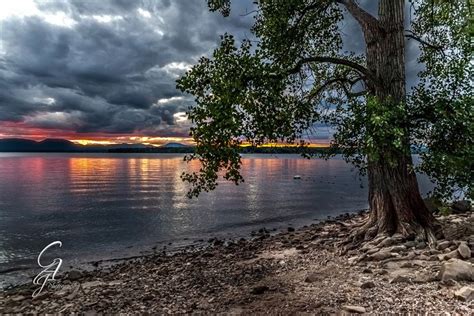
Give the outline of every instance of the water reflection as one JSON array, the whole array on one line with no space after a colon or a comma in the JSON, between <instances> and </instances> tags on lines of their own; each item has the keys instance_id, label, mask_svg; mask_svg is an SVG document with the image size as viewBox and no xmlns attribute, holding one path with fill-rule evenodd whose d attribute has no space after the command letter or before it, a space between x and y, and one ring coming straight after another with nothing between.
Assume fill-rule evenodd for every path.
<instances>
[{"instance_id":1,"label":"water reflection","mask_svg":"<svg viewBox=\"0 0 474 316\"><path fill-rule=\"evenodd\" d=\"M184 170L197 171L199 164L187 165L181 155L67 154L0 154L0 269L24 263L33 264L37 254L45 245L54 240L63 241L62 257L70 263L105 256L120 256L132 246L136 249L160 241L181 240L185 237L196 238L217 234L245 235L251 230L265 226L274 227L311 220L366 207L366 188L361 188L357 177L346 163L339 158L327 161L303 159L297 156L285 155L278 157L259 155L244 155L242 170L246 182L238 186L221 181L216 191L202 194L198 199L188 199L185 195L188 188L179 177ZM293 180L295 174L302 175L302 180Z\"/></svg>"}]
</instances>

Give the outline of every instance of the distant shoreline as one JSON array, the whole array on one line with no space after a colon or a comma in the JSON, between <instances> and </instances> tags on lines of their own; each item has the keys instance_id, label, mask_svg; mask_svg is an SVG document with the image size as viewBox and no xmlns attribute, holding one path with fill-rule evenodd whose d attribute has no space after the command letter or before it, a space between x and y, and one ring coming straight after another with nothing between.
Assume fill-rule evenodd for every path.
<instances>
[{"instance_id":1,"label":"distant shoreline","mask_svg":"<svg viewBox=\"0 0 474 316\"><path fill-rule=\"evenodd\" d=\"M173 148L169 147L145 148L121 148L102 150L89 149L77 150L0 150L0 153L77 153L112 153L116 154L140 153L148 154L161 153L173 153L190 154L195 152L195 147L188 146L190 147L183 147ZM238 152L242 154L303 154L301 153L316 154L327 153L329 149L327 148L311 148L303 149L295 147L263 147L259 148L243 147Z\"/></svg>"},{"instance_id":2,"label":"distant shoreline","mask_svg":"<svg viewBox=\"0 0 474 316\"><path fill-rule=\"evenodd\" d=\"M63 139L47 139L40 141L35 141L27 139L17 139L11 138L9 139L0 139L0 152L13 152L56 153L179 153L190 154L195 152L196 146L177 143L168 143L158 147L152 146L148 144L109 144L105 145L97 144L90 144L84 145L75 143L71 141ZM238 153L243 154L306 154L310 155L327 154L342 154L340 149L327 146L311 146L310 143L307 147L293 146L289 145L265 146L260 147L252 146L242 146L237 149ZM427 150L423 147L412 147L412 154L418 154Z\"/></svg>"}]
</instances>

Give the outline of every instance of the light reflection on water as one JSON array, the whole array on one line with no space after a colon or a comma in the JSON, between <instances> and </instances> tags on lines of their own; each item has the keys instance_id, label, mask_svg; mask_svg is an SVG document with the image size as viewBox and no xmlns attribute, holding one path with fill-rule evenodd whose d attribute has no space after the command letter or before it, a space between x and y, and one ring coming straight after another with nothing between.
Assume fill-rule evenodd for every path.
<instances>
[{"instance_id":1,"label":"light reflection on water","mask_svg":"<svg viewBox=\"0 0 474 316\"><path fill-rule=\"evenodd\" d=\"M225 182L220 183L216 191L203 194L197 199L188 199L185 195L188 186L179 179L184 170L197 169L198 165L186 165L182 155L164 154L0 154L0 271L13 266L34 264L37 255L46 244L59 239L64 243L60 253L66 264L106 257L120 257L132 247L137 248L149 246L157 242L174 241L185 238L196 239L212 235L229 236L247 235L251 230L262 227L282 227L290 223L307 223L314 219L365 208L367 191L349 165L339 158L328 160L307 160L295 155L244 155L242 170L246 182L238 186ZM424 177L420 185L423 191L430 187L428 181ZM301 181L292 179L295 174L302 175Z\"/></svg>"}]
</instances>

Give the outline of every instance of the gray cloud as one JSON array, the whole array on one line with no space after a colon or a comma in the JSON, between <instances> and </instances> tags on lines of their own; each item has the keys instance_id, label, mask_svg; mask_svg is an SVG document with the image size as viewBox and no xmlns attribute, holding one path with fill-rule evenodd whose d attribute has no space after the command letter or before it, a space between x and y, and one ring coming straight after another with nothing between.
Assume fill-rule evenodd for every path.
<instances>
[{"instance_id":1,"label":"gray cloud","mask_svg":"<svg viewBox=\"0 0 474 316\"><path fill-rule=\"evenodd\" d=\"M139 1L119 0L75 0L65 1L59 0L43 1L37 0L37 6L44 15L19 17L12 16L0 22L0 121L23 122L30 126L42 128L74 129L78 132L129 133L135 132L148 136L187 136L189 126L182 122L177 122L175 115L186 110L192 103L192 98L183 96L175 87L175 80L202 55L209 55L219 41L219 35L228 32L239 38L249 36L253 17L241 15L252 8L252 0L233 1L233 10L230 18L224 18L219 14L209 12L205 0L143 0ZM343 26L345 48L360 52L363 48L362 37L354 20L348 19ZM411 43L408 47L409 82L413 82L418 68L414 57L417 53L417 45ZM65 25L56 25L44 17L48 15L62 15ZM361 4L373 12L375 8L375 1L364 0Z\"/></svg>"},{"instance_id":2,"label":"gray cloud","mask_svg":"<svg viewBox=\"0 0 474 316\"><path fill-rule=\"evenodd\" d=\"M66 18L66 25L56 25L43 16L10 17L0 22L3 56L0 50L0 121L24 122L30 126L42 128L65 128L65 119L70 119L71 124L77 132L142 133L151 136L188 136L188 129L175 123L174 115L187 109L193 103L190 98L176 98L182 95L175 89L175 80L202 55L208 55L219 41L219 35L225 32L244 34L250 27L252 19L238 16L227 19L209 12L205 1L176 0L172 1L136 1L114 0L106 1L74 0L66 2L58 1L37 1L37 7L45 14L63 14ZM170 103L158 101L176 100Z\"/></svg>"}]
</instances>

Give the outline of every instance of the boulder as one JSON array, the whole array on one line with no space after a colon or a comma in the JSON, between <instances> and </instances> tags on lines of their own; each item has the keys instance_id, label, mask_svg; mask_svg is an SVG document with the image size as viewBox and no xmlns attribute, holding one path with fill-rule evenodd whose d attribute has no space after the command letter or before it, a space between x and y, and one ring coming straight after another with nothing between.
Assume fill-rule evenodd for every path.
<instances>
[{"instance_id":1,"label":"boulder","mask_svg":"<svg viewBox=\"0 0 474 316\"><path fill-rule=\"evenodd\" d=\"M470 201L464 200L460 200L462 201L457 201L452 204L451 207L454 213L463 213L470 212L471 210L471 205Z\"/></svg>"},{"instance_id":2,"label":"boulder","mask_svg":"<svg viewBox=\"0 0 474 316\"><path fill-rule=\"evenodd\" d=\"M464 242L462 242L459 246L457 250L460 256L464 259L469 259L471 256L471 251L468 245Z\"/></svg>"},{"instance_id":3,"label":"boulder","mask_svg":"<svg viewBox=\"0 0 474 316\"><path fill-rule=\"evenodd\" d=\"M465 280L468 281L474 281L474 267L471 263L457 259L451 259L447 262L443 263L443 264L439 273L439 279L442 281L452 280L461 281Z\"/></svg>"},{"instance_id":4,"label":"boulder","mask_svg":"<svg viewBox=\"0 0 474 316\"><path fill-rule=\"evenodd\" d=\"M455 297L459 299L460 300L468 302L474 299L474 288L467 286L465 286L458 290L454 293Z\"/></svg>"}]
</instances>

